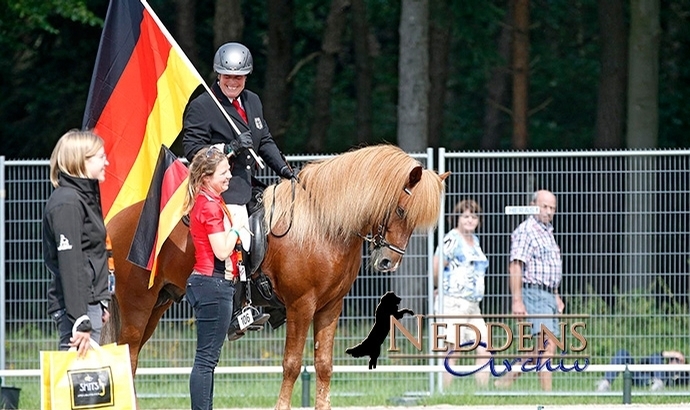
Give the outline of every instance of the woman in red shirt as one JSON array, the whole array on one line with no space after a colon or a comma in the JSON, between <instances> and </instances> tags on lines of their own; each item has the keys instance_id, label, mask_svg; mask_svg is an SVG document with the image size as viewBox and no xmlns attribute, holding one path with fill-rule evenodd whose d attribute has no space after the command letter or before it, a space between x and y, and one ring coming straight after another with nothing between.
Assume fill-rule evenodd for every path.
<instances>
[{"instance_id":1,"label":"woman in red shirt","mask_svg":"<svg viewBox=\"0 0 690 410\"><path fill-rule=\"evenodd\" d=\"M233 308L234 287L232 281L237 275L237 255L238 231L232 227L232 221L221 195L227 189L231 176L229 164L226 156L216 148L212 147L197 152L190 166L189 181L185 204L185 212L190 214L190 229L195 249L195 264L186 286L186 297L193 309L196 320L197 336L197 347L193 366L190 377L191 410L205 410L213 408L213 397L214 370L219 360L221 350L230 325Z\"/></svg>"}]
</instances>

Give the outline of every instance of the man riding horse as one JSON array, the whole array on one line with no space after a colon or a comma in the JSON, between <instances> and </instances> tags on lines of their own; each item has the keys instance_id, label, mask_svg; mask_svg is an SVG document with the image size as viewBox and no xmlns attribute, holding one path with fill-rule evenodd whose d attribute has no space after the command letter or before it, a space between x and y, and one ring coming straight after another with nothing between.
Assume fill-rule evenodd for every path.
<instances>
[{"instance_id":1,"label":"man riding horse","mask_svg":"<svg viewBox=\"0 0 690 410\"><path fill-rule=\"evenodd\" d=\"M239 228L243 248L246 252L250 252L251 234L247 206L252 198L252 173L255 167L263 167L262 158L281 178L292 179L295 175L274 141L264 118L262 104L257 94L245 89L246 78L253 71L253 60L250 51L241 43L226 43L216 50L213 63L214 70L217 74L217 79L211 87L212 94L204 93L190 102L185 109L182 134L185 155L190 162L196 153L211 146L215 146L227 155L231 165L232 176L228 188L222 195L232 216L233 224ZM272 299L272 287L267 277L258 270L251 278L255 286L264 298ZM217 99L224 111L219 110L217 102L212 100ZM250 263L250 258L244 257L245 263Z\"/></svg>"}]
</instances>

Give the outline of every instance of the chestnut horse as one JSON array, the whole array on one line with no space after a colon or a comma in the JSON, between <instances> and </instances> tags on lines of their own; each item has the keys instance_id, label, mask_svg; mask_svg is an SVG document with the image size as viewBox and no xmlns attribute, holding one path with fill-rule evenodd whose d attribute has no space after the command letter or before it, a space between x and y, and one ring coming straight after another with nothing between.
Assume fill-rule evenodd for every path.
<instances>
[{"instance_id":1,"label":"chestnut horse","mask_svg":"<svg viewBox=\"0 0 690 410\"><path fill-rule=\"evenodd\" d=\"M423 169L420 163L399 148L391 145L378 145L355 150L327 159L309 163L299 173L296 188L286 179L264 190L264 204L267 233L267 252L260 269L271 279L276 295L286 305L287 325L283 364L283 378L276 409L289 409L294 384L299 375L309 327L313 321L314 363L317 377L315 408L330 409L330 386L334 338L343 300L353 284L360 268L363 241L370 242L372 249L372 262L375 269L386 272L395 270L403 257L408 240L415 229L433 227L438 219L446 174L440 176L435 172ZM180 222L163 246L158 258L158 271L152 289L147 288L148 272L129 263L126 257L142 206L140 202L120 212L107 225L113 243L117 280L116 294L111 309L111 320L104 330L106 340L129 344L133 371L136 367L140 349L151 336L160 318L173 301L179 301L185 292L186 280L192 269L194 254L187 228Z\"/></svg>"}]
</instances>

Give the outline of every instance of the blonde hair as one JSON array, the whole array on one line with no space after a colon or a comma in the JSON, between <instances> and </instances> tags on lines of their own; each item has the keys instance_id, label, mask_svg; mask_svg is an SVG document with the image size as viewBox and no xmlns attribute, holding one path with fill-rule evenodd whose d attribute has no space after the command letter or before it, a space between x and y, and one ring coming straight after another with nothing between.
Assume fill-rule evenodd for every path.
<instances>
[{"instance_id":1,"label":"blonde hair","mask_svg":"<svg viewBox=\"0 0 690 410\"><path fill-rule=\"evenodd\" d=\"M211 175L215 172L218 166L223 160L227 161L227 157L219 150L212 146L207 149L203 149L198 151L193 158L189 168L189 175L184 207L184 214L188 214L194 206L196 197L199 193L204 181L204 177Z\"/></svg>"},{"instance_id":2,"label":"blonde hair","mask_svg":"<svg viewBox=\"0 0 690 410\"><path fill-rule=\"evenodd\" d=\"M104 145L103 140L97 135L90 131L83 131L76 129L71 129L60 137L53 150L50 159L50 179L53 186L57 188L59 185L59 173L63 173L72 177L89 178L86 169L86 160L94 156Z\"/></svg>"}]
</instances>

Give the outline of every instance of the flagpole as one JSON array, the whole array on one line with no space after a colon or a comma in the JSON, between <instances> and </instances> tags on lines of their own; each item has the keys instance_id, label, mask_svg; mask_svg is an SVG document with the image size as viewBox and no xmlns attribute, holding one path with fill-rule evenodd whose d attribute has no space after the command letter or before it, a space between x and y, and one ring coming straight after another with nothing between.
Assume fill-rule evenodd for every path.
<instances>
[{"instance_id":1,"label":"flagpole","mask_svg":"<svg viewBox=\"0 0 690 410\"><path fill-rule=\"evenodd\" d=\"M162 23L156 14L146 0L140 0L141 3L151 16L163 34L168 40L173 48L178 52L182 61L187 67L194 74L205 89L211 96L214 102L238 136L241 134L237 126L229 115L222 106L211 90L182 49ZM252 148L248 148L248 150L258 164L262 169L266 169L263 161Z\"/></svg>"}]
</instances>

